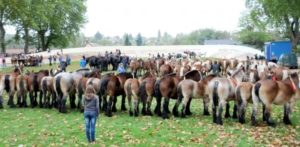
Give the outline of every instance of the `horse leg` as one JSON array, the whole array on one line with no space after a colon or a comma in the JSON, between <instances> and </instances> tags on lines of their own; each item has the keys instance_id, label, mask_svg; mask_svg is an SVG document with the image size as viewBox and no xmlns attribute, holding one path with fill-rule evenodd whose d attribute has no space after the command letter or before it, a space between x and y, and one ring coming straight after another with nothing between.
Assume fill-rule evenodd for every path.
<instances>
[{"instance_id":1,"label":"horse leg","mask_svg":"<svg viewBox=\"0 0 300 147\"><path fill-rule=\"evenodd\" d=\"M117 96L113 96L115 97L112 101L112 112L117 112L116 106L117 100Z\"/></svg>"},{"instance_id":2,"label":"horse leg","mask_svg":"<svg viewBox=\"0 0 300 147\"><path fill-rule=\"evenodd\" d=\"M240 105L236 105L238 110L238 115L239 121L242 125L243 124L245 123L245 119L246 105L246 101L245 103L244 99Z\"/></svg>"},{"instance_id":3,"label":"horse leg","mask_svg":"<svg viewBox=\"0 0 300 147\"><path fill-rule=\"evenodd\" d=\"M136 116L137 117L139 113L139 101L137 97L135 97L134 100L134 116Z\"/></svg>"},{"instance_id":4,"label":"horse leg","mask_svg":"<svg viewBox=\"0 0 300 147\"><path fill-rule=\"evenodd\" d=\"M161 99L163 99L159 96L156 97L157 104L154 112L156 113L154 114L158 114L156 115L161 116L162 115L161 110Z\"/></svg>"},{"instance_id":5,"label":"horse leg","mask_svg":"<svg viewBox=\"0 0 300 147\"><path fill-rule=\"evenodd\" d=\"M148 115L152 116L151 108L152 100L152 96L148 96L147 99L147 110L146 111Z\"/></svg>"},{"instance_id":6,"label":"horse leg","mask_svg":"<svg viewBox=\"0 0 300 147\"><path fill-rule=\"evenodd\" d=\"M75 109L76 108L76 104L75 101L76 97L75 93L71 93L69 96L70 101L71 109Z\"/></svg>"},{"instance_id":7,"label":"horse leg","mask_svg":"<svg viewBox=\"0 0 300 147\"><path fill-rule=\"evenodd\" d=\"M266 107L264 103L263 105L262 109L263 107L262 113L263 111L262 115L263 113L263 121L267 121L266 117L264 111L265 113Z\"/></svg>"},{"instance_id":8,"label":"horse leg","mask_svg":"<svg viewBox=\"0 0 300 147\"><path fill-rule=\"evenodd\" d=\"M112 115L112 111L111 107L114 99L114 96L109 96L109 99L107 103L106 113L105 114L106 116L111 117Z\"/></svg>"},{"instance_id":9,"label":"horse leg","mask_svg":"<svg viewBox=\"0 0 300 147\"><path fill-rule=\"evenodd\" d=\"M16 106L14 103L13 99L14 95L14 91L11 91L9 94L10 108L15 108Z\"/></svg>"},{"instance_id":10,"label":"horse leg","mask_svg":"<svg viewBox=\"0 0 300 147\"><path fill-rule=\"evenodd\" d=\"M121 109L122 111L126 111L127 110L126 107L126 98L125 94L122 94L122 100Z\"/></svg>"},{"instance_id":11,"label":"horse leg","mask_svg":"<svg viewBox=\"0 0 300 147\"><path fill-rule=\"evenodd\" d=\"M213 118L213 123L217 123L215 124L219 123L217 121L217 110L218 106L214 104L212 104Z\"/></svg>"},{"instance_id":12,"label":"horse leg","mask_svg":"<svg viewBox=\"0 0 300 147\"><path fill-rule=\"evenodd\" d=\"M144 115L148 115L148 111L147 113L148 110L146 110L147 108L146 109L147 105L147 98L144 97L147 97L143 94L139 96L141 97L140 98L142 102L142 114Z\"/></svg>"},{"instance_id":13,"label":"horse leg","mask_svg":"<svg viewBox=\"0 0 300 147\"><path fill-rule=\"evenodd\" d=\"M28 107L27 104L27 92L25 92L24 94L23 92L22 101L22 106L26 107L24 108Z\"/></svg>"},{"instance_id":14,"label":"horse leg","mask_svg":"<svg viewBox=\"0 0 300 147\"><path fill-rule=\"evenodd\" d=\"M64 94L61 100L61 111L62 113L66 113L67 112L66 107L67 95Z\"/></svg>"},{"instance_id":15,"label":"horse leg","mask_svg":"<svg viewBox=\"0 0 300 147\"><path fill-rule=\"evenodd\" d=\"M225 118L229 118L230 116L230 111L229 113L230 109L230 105L228 101L226 104L226 107Z\"/></svg>"},{"instance_id":16,"label":"horse leg","mask_svg":"<svg viewBox=\"0 0 300 147\"><path fill-rule=\"evenodd\" d=\"M208 109L210 100L209 97L204 97L203 100L204 109L203 110L203 115L210 115Z\"/></svg>"},{"instance_id":17,"label":"horse leg","mask_svg":"<svg viewBox=\"0 0 300 147\"><path fill-rule=\"evenodd\" d=\"M284 106L284 111L283 122L287 125L291 125L292 124L290 118L291 109L291 105L288 103L287 102Z\"/></svg>"},{"instance_id":18,"label":"horse leg","mask_svg":"<svg viewBox=\"0 0 300 147\"><path fill-rule=\"evenodd\" d=\"M266 104L266 108L264 112L266 119L268 125L274 127L275 127L275 122L272 120L271 115L271 109L272 109L270 104L268 104L270 105Z\"/></svg>"},{"instance_id":19,"label":"horse leg","mask_svg":"<svg viewBox=\"0 0 300 147\"><path fill-rule=\"evenodd\" d=\"M183 97L182 96L178 96L178 98L173 108L173 112L172 112L175 117L178 117L178 115L179 117L178 108L182 101Z\"/></svg>"},{"instance_id":20,"label":"horse leg","mask_svg":"<svg viewBox=\"0 0 300 147\"><path fill-rule=\"evenodd\" d=\"M256 117L257 113L257 108L260 100L259 99L255 94L253 94L254 91L252 91L252 98L253 103L252 108L251 123L254 127L255 126L257 125L257 121Z\"/></svg>"},{"instance_id":21,"label":"horse leg","mask_svg":"<svg viewBox=\"0 0 300 147\"><path fill-rule=\"evenodd\" d=\"M237 109L237 104L235 102L234 107L234 109L232 118L237 119L238 117L237 118L237 113L238 107Z\"/></svg>"},{"instance_id":22,"label":"horse leg","mask_svg":"<svg viewBox=\"0 0 300 147\"><path fill-rule=\"evenodd\" d=\"M3 109L3 101L2 90L0 90L0 109Z\"/></svg>"},{"instance_id":23,"label":"horse leg","mask_svg":"<svg viewBox=\"0 0 300 147\"><path fill-rule=\"evenodd\" d=\"M38 105L37 100L37 95L38 97L37 91L34 91L34 95L33 100L34 106L37 106Z\"/></svg>"},{"instance_id":24,"label":"horse leg","mask_svg":"<svg viewBox=\"0 0 300 147\"><path fill-rule=\"evenodd\" d=\"M182 107L181 113L181 117L184 118L186 117L186 111L188 110L186 110L189 102L191 98L189 97L184 97L184 101Z\"/></svg>"},{"instance_id":25,"label":"horse leg","mask_svg":"<svg viewBox=\"0 0 300 147\"><path fill-rule=\"evenodd\" d=\"M186 113L185 111L186 115L192 115L192 112L190 110L190 106L192 99L193 98L190 98L186 105Z\"/></svg>"},{"instance_id":26,"label":"horse leg","mask_svg":"<svg viewBox=\"0 0 300 147\"><path fill-rule=\"evenodd\" d=\"M104 95L102 97L103 100L102 111L106 111L107 105L107 97L108 96Z\"/></svg>"},{"instance_id":27,"label":"horse leg","mask_svg":"<svg viewBox=\"0 0 300 147\"><path fill-rule=\"evenodd\" d=\"M44 92L40 91L39 98L39 104L40 108L43 108L43 102L42 101L43 97L43 93Z\"/></svg>"},{"instance_id":28,"label":"horse leg","mask_svg":"<svg viewBox=\"0 0 300 147\"><path fill-rule=\"evenodd\" d=\"M129 108L129 115L132 116L133 116L132 105L132 98L130 94L127 95L127 96Z\"/></svg>"},{"instance_id":29,"label":"horse leg","mask_svg":"<svg viewBox=\"0 0 300 147\"><path fill-rule=\"evenodd\" d=\"M226 104L227 102L223 100L221 100L219 104L218 110L217 113L217 124L222 125L223 125L222 115L223 109L223 108Z\"/></svg>"},{"instance_id":30,"label":"horse leg","mask_svg":"<svg viewBox=\"0 0 300 147\"><path fill-rule=\"evenodd\" d=\"M169 98L168 97L164 97L163 107L162 118L164 119L168 119L169 118L168 113L168 111L169 107L168 109L169 103Z\"/></svg>"},{"instance_id":31,"label":"horse leg","mask_svg":"<svg viewBox=\"0 0 300 147\"><path fill-rule=\"evenodd\" d=\"M17 105L20 107L22 107L22 101L21 103L22 95L20 91L18 91L17 94Z\"/></svg>"},{"instance_id":32,"label":"horse leg","mask_svg":"<svg viewBox=\"0 0 300 147\"><path fill-rule=\"evenodd\" d=\"M31 91L30 90L29 95L30 99L31 107L34 108L34 103L33 92Z\"/></svg>"}]
</instances>

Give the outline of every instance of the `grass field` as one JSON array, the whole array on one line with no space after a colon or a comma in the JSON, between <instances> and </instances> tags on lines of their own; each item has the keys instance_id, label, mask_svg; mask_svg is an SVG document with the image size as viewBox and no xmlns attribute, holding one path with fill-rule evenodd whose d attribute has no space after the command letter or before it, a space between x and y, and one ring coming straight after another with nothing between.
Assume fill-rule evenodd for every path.
<instances>
[{"instance_id":1,"label":"grass field","mask_svg":"<svg viewBox=\"0 0 300 147\"><path fill-rule=\"evenodd\" d=\"M212 116L202 116L202 101L193 99L192 108L193 115L186 118L176 118L172 117L168 120L164 120L156 116L148 116L130 117L127 112L116 112L113 117L109 118L105 116L102 112L96 128L96 138L97 144L93 146L216 146L269 146L267 145L280 146L284 145L291 146L300 146L300 106L299 102L295 105L292 117L293 126L285 126L282 121L283 106L275 106L273 110L273 117L278 125L274 128L266 126L262 121L261 112L259 112L259 127L254 127L250 125L250 106L246 114L246 124L242 125L237 122L233 119L224 119L224 126L218 126L212 123ZM66 114L59 113L56 109L26 108L9 108L5 104L5 108L0 111L0 146L16 146L20 145L29 146L89 146L85 137L85 132L83 114L76 110L71 110ZM69 70L78 68L78 63L73 63ZM170 109L174 106L174 100L170 104ZM7 95L4 95L5 103L7 103ZM40 70L35 67L28 70ZM7 69L0 72L9 71L12 69ZM40 68L49 68L45 65ZM152 104L155 106L155 99Z\"/></svg>"}]
</instances>

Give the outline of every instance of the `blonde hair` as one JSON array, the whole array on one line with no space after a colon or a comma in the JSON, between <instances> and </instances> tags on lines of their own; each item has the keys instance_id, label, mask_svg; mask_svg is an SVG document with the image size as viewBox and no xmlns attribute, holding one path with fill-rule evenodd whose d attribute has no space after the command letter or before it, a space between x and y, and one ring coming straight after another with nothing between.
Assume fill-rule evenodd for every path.
<instances>
[{"instance_id":1,"label":"blonde hair","mask_svg":"<svg viewBox=\"0 0 300 147\"><path fill-rule=\"evenodd\" d=\"M87 94L95 94L95 90L92 85L88 85L85 92Z\"/></svg>"}]
</instances>

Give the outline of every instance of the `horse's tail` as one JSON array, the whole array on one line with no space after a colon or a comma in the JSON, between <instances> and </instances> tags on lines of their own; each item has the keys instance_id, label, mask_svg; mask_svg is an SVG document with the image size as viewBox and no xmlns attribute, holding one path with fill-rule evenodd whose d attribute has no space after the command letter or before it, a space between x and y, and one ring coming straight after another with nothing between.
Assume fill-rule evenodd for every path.
<instances>
[{"instance_id":1,"label":"horse's tail","mask_svg":"<svg viewBox=\"0 0 300 147\"><path fill-rule=\"evenodd\" d=\"M59 76L58 76L55 81L56 89L55 89L57 93L58 96L61 96L62 95L61 84L60 85L61 82L61 78L63 77Z\"/></svg>"},{"instance_id":2,"label":"horse's tail","mask_svg":"<svg viewBox=\"0 0 300 147\"><path fill-rule=\"evenodd\" d=\"M142 101L146 99L146 94L147 96L146 91L146 82L142 82L139 88L139 92L138 95L141 99Z\"/></svg>"},{"instance_id":3,"label":"horse's tail","mask_svg":"<svg viewBox=\"0 0 300 147\"><path fill-rule=\"evenodd\" d=\"M26 91L25 90L25 85L23 77L22 77L19 84L20 90L22 92Z\"/></svg>"},{"instance_id":4,"label":"horse's tail","mask_svg":"<svg viewBox=\"0 0 300 147\"><path fill-rule=\"evenodd\" d=\"M261 86L261 83L256 83L254 87L254 93L257 98L261 101L259 94L259 90Z\"/></svg>"},{"instance_id":5,"label":"horse's tail","mask_svg":"<svg viewBox=\"0 0 300 147\"><path fill-rule=\"evenodd\" d=\"M184 99L183 98L182 85L179 85L177 89L177 95L180 100Z\"/></svg>"},{"instance_id":6,"label":"horse's tail","mask_svg":"<svg viewBox=\"0 0 300 147\"><path fill-rule=\"evenodd\" d=\"M45 79L43 79L42 84L42 91L45 92L47 91L47 80Z\"/></svg>"},{"instance_id":7,"label":"horse's tail","mask_svg":"<svg viewBox=\"0 0 300 147\"><path fill-rule=\"evenodd\" d=\"M213 102L214 106L218 106L219 102L219 98L217 90L218 88L219 82L217 81L215 81L214 84L212 98L213 98Z\"/></svg>"},{"instance_id":8,"label":"horse's tail","mask_svg":"<svg viewBox=\"0 0 300 147\"><path fill-rule=\"evenodd\" d=\"M34 91L38 91L39 89L38 79L38 75L36 74L35 73L33 80L33 85Z\"/></svg>"},{"instance_id":9,"label":"horse's tail","mask_svg":"<svg viewBox=\"0 0 300 147\"><path fill-rule=\"evenodd\" d=\"M162 81L158 80L157 80L155 84L155 86L154 93L155 97L162 97L160 90L160 82Z\"/></svg>"},{"instance_id":10,"label":"horse's tail","mask_svg":"<svg viewBox=\"0 0 300 147\"><path fill-rule=\"evenodd\" d=\"M10 75L5 75L4 83L6 92L9 92L10 90L10 79L9 81Z\"/></svg>"},{"instance_id":11,"label":"horse's tail","mask_svg":"<svg viewBox=\"0 0 300 147\"><path fill-rule=\"evenodd\" d=\"M236 90L236 97L238 105L241 106L243 101L242 98L241 93L241 89L240 91L241 87L239 85Z\"/></svg>"}]
</instances>

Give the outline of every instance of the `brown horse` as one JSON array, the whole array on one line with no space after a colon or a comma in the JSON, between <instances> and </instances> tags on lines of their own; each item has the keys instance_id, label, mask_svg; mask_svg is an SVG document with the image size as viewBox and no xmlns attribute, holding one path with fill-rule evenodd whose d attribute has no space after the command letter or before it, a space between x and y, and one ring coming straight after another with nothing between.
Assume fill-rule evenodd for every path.
<instances>
[{"instance_id":1,"label":"brown horse","mask_svg":"<svg viewBox=\"0 0 300 147\"><path fill-rule=\"evenodd\" d=\"M105 103L107 102L106 107L106 112L105 114L110 117L112 116L112 112L116 112L116 110L117 96L121 95L122 97L121 109L125 111L126 109L125 103L125 99L126 95L124 89L124 85L126 80L133 77L131 73L119 73L118 75L114 75L110 76L106 87L105 85L106 89L107 87L106 92L109 97L109 100L107 101L105 96L104 98L103 96L103 102ZM102 88L102 85L101 86Z\"/></svg>"},{"instance_id":2,"label":"brown horse","mask_svg":"<svg viewBox=\"0 0 300 147\"><path fill-rule=\"evenodd\" d=\"M173 69L171 66L172 65L166 64L164 64L160 66L159 71L159 76L162 77L171 73L172 73Z\"/></svg>"},{"instance_id":3,"label":"brown horse","mask_svg":"<svg viewBox=\"0 0 300 147\"><path fill-rule=\"evenodd\" d=\"M46 76L42 78L41 83L41 90L43 94L44 100L43 104L45 108L49 108L56 107L56 97L54 89L53 84L54 77L52 76ZM52 99L49 98L51 97Z\"/></svg>"},{"instance_id":4,"label":"brown horse","mask_svg":"<svg viewBox=\"0 0 300 147\"><path fill-rule=\"evenodd\" d=\"M151 108L152 100L154 93L154 88L156 80L156 77L154 71L150 71L152 72L147 72L139 79L140 87L139 92L139 96L143 104L142 113L144 115L152 115Z\"/></svg>"},{"instance_id":5,"label":"brown horse","mask_svg":"<svg viewBox=\"0 0 300 147\"><path fill-rule=\"evenodd\" d=\"M227 59L225 59L221 60L221 61L222 75L226 75L227 69L230 63L231 62Z\"/></svg>"},{"instance_id":6,"label":"brown horse","mask_svg":"<svg viewBox=\"0 0 300 147\"><path fill-rule=\"evenodd\" d=\"M183 80L178 84L177 89L178 98L176 103L173 109L173 114L174 116L178 116L178 108L182 100L184 101L182 108L181 115L183 117L185 117L188 104L191 100L193 98L203 98L204 109L203 114L205 115L209 115L208 107L209 103L209 98L207 92L207 86L209 81L210 81L217 76L212 74L207 76L204 79L198 82L195 81L190 79Z\"/></svg>"},{"instance_id":7,"label":"brown horse","mask_svg":"<svg viewBox=\"0 0 300 147\"><path fill-rule=\"evenodd\" d=\"M223 108L224 108L226 104L226 110L225 117L229 117L229 105L228 101L235 100L235 89L238 84L241 83L245 76L244 69L245 68L241 67L237 70L233 73L230 77L231 78L224 78L218 77L211 80L208 85L208 92L209 96L213 103L213 122L217 124L222 125L223 124L222 117ZM235 105L234 117L238 117L236 115L236 111L237 107Z\"/></svg>"},{"instance_id":8,"label":"brown horse","mask_svg":"<svg viewBox=\"0 0 300 147\"><path fill-rule=\"evenodd\" d=\"M137 77L137 75L141 68L141 65L140 60L134 59L132 61L131 59L129 66L132 73L135 78Z\"/></svg>"},{"instance_id":9,"label":"brown horse","mask_svg":"<svg viewBox=\"0 0 300 147\"><path fill-rule=\"evenodd\" d=\"M161 79L156 81L155 86L155 96L157 100L157 104L155 109L155 113L160 116L162 116L163 119L165 119L169 118L168 113L170 113L169 108L169 100L172 99L177 99L177 86L181 79L176 73L172 73L162 77ZM161 113L161 101L163 97L163 109Z\"/></svg>"},{"instance_id":10,"label":"brown horse","mask_svg":"<svg viewBox=\"0 0 300 147\"><path fill-rule=\"evenodd\" d=\"M31 107L34 107L38 105L37 101L38 93L40 93L39 98L39 106L42 107L43 107L43 105L42 101L43 95L41 91L41 86L40 88L42 78L46 76L49 76L49 71L47 70L41 70L37 72L34 72L28 73L28 77L29 93L31 105Z\"/></svg>"},{"instance_id":11,"label":"brown horse","mask_svg":"<svg viewBox=\"0 0 300 147\"><path fill-rule=\"evenodd\" d=\"M19 106L20 107L27 107L27 95L29 87L28 82L28 76L26 75L19 75L16 80L17 97L18 99L17 98L17 103Z\"/></svg>"},{"instance_id":12,"label":"brown horse","mask_svg":"<svg viewBox=\"0 0 300 147\"><path fill-rule=\"evenodd\" d=\"M257 125L256 114L257 116L257 108L260 101L263 105L263 120L267 122L267 124L271 126L275 126L275 124L271 117L272 104L280 105L284 105L284 113L283 122L286 124L291 124L290 116L292 109L293 106L295 102L299 97L299 93L300 95L298 84L299 86L299 77L297 73L293 73L286 79L282 81L268 80L263 80L259 81L253 86L252 91L252 95L253 107L251 119L252 121L252 125Z\"/></svg>"},{"instance_id":13,"label":"brown horse","mask_svg":"<svg viewBox=\"0 0 300 147\"><path fill-rule=\"evenodd\" d=\"M6 91L9 95L8 105L11 107L15 107L15 105L13 99L15 93L16 85L16 80L17 76L21 74L21 70L17 67L16 66L12 73L8 74L5 74L1 76L0 85L0 108L3 108L3 92Z\"/></svg>"},{"instance_id":14,"label":"brown horse","mask_svg":"<svg viewBox=\"0 0 300 147\"><path fill-rule=\"evenodd\" d=\"M130 78L128 79L127 79L124 85L124 88L128 101L129 110L129 114L131 117L134 113L134 116L138 116L139 112L139 104L140 100L139 95L139 84L140 86L138 79L134 78ZM133 98L134 107L133 110L134 108L134 112L133 114L132 107L132 96Z\"/></svg>"}]
</instances>

